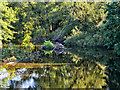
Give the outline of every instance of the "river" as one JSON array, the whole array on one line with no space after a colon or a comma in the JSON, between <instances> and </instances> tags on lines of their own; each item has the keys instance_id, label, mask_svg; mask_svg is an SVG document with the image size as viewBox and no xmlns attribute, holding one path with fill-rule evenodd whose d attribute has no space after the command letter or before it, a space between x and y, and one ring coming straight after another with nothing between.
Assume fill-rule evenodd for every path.
<instances>
[{"instance_id":1,"label":"river","mask_svg":"<svg viewBox=\"0 0 120 90\"><path fill-rule=\"evenodd\" d=\"M62 54L58 55L56 55L53 51L51 54L47 55L41 55L41 57L37 57L37 53L35 53L40 50L38 48L37 51L34 51L33 54L35 59L34 60L30 60L22 61L18 63L9 64L3 63L0 66L0 88L35 88L39 89L44 88L107 88L105 89L112 88L120 88L120 62L120 57L117 57L113 50L107 50L106 48L100 47L76 47L78 48L73 48L69 50L65 50Z\"/></svg>"}]
</instances>

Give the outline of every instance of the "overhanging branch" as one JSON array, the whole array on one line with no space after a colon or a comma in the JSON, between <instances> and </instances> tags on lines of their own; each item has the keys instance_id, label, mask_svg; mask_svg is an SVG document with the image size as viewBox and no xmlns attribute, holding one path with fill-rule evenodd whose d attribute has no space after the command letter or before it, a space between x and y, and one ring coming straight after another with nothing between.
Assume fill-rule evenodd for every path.
<instances>
[{"instance_id":1,"label":"overhanging branch","mask_svg":"<svg viewBox=\"0 0 120 90\"><path fill-rule=\"evenodd\" d=\"M51 40L55 41L60 38L61 35L63 30L69 25L65 25L59 33L57 37L56 38L54 37L55 38ZM70 25L73 23L69 24Z\"/></svg>"}]
</instances>

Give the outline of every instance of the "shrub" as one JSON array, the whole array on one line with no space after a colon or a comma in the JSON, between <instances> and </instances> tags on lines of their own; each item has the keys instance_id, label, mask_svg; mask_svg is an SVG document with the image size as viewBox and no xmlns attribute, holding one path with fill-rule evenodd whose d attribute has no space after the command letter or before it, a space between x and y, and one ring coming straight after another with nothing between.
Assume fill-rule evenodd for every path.
<instances>
[{"instance_id":1,"label":"shrub","mask_svg":"<svg viewBox=\"0 0 120 90\"><path fill-rule=\"evenodd\" d=\"M49 41L45 41L44 44L45 47L49 48L53 48L54 46L54 44L53 43Z\"/></svg>"},{"instance_id":2,"label":"shrub","mask_svg":"<svg viewBox=\"0 0 120 90\"><path fill-rule=\"evenodd\" d=\"M102 34L102 33L99 32L99 31L92 33L91 33L87 31L88 32L83 32L79 33L76 35L74 35L67 37L65 41L64 41L67 46L104 46L105 42L104 43L105 39Z\"/></svg>"},{"instance_id":3,"label":"shrub","mask_svg":"<svg viewBox=\"0 0 120 90\"><path fill-rule=\"evenodd\" d=\"M106 46L108 46L108 48L112 48L113 49L118 53L116 54L120 55L120 7L119 9L120 5L120 2L114 2L112 3L107 5L107 10L106 10L108 13L106 18L106 22L103 27L102 26L100 30L104 33L104 37L106 38L105 44L106 42Z\"/></svg>"}]
</instances>

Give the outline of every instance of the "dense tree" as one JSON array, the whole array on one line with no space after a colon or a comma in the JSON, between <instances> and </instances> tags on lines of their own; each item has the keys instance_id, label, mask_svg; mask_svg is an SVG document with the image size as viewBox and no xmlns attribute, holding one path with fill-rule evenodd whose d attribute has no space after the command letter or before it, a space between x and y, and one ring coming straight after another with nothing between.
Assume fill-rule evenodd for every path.
<instances>
[{"instance_id":1,"label":"dense tree","mask_svg":"<svg viewBox=\"0 0 120 90\"><path fill-rule=\"evenodd\" d=\"M106 8L106 3L93 3L87 2L83 3L79 2L81 3L74 3L73 9L72 7L70 14L72 18L73 16L74 20L74 25L71 25L74 27L71 29L71 33L67 36L70 36L66 38L65 43L70 46L84 46L88 45L90 46L103 45L104 38L102 38L101 34L97 34L100 32L99 31L97 27L102 20L103 22L103 20L106 15L106 13L104 13L104 9ZM90 7L92 8L89 8Z\"/></svg>"},{"instance_id":2,"label":"dense tree","mask_svg":"<svg viewBox=\"0 0 120 90\"><path fill-rule=\"evenodd\" d=\"M105 38L106 36L106 46L108 46L108 48L111 48L116 50L118 55L120 55L120 2L115 2L107 5L107 8L106 12L108 12L106 19L104 22L105 24L104 23L101 27L101 31L103 31L104 35Z\"/></svg>"},{"instance_id":3,"label":"dense tree","mask_svg":"<svg viewBox=\"0 0 120 90\"><path fill-rule=\"evenodd\" d=\"M0 4L1 9L0 7L0 11L1 15L0 19L0 23L2 31L2 37L3 41L10 42L10 39L11 41L14 37L13 38L13 33L15 33L14 28L14 27L10 24L15 23L16 19L15 16L16 12L11 8L13 7L9 8L8 5L7 7L8 3L2 2Z\"/></svg>"},{"instance_id":4,"label":"dense tree","mask_svg":"<svg viewBox=\"0 0 120 90\"><path fill-rule=\"evenodd\" d=\"M92 29L95 28L95 24L96 25L101 21L104 16L104 14L103 12L105 7L105 3L92 3L84 2L86 3L80 2L68 2L70 3L62 2L29 2L23 3L16 2L8 4L10 5L8 6L11 7L17 12L16 15L19 20L14 24L11 24L15 27L15 31L19 33L15 34L16 39L12 42L16 42L18 44L27 43L30 41L30 38L34 39L42 37L52 39L56 37L65 25L67 25L67 26L64 31L63 29L62 36L69 36L73 29L76 27L80 30L78 31L87 31ZM29 38L29 40L26 42L24 39L28 38L27 39ZM90 7L92 8L89 8ZM29 37L26 37L27 36Z\"/></svg>"},{"instance_id":5,"label":"dense tree","mask_svg":"<svg viewBox=\"0 0 120 90\"><path fill-rule=\"evenodd\" d=\"M17 22L12 25L15 27L15 31L18 33L14 34L14 35L16 38L12 41L17 44L22 44L23 42L23 44L27 43L28 44L31 38L30 35L33 33L31 31L34 29L36 29L35 25L34 24L34 23L37 18L35 18L36 15L35 14L32 10L32 6L31 3L27 2L26 3L22 3L14 2L16 3L11 3L10 2L9 7L13 7L13 9L17 12L16 15L16 16L18 20ZM28 39L27 41L25 40Z\"/></svg>"},{"instance_id":6,"label":"dense tree","mask_svg":"<svg viewBox=\"0 0 120 90\"><path fill-rule=\"evenodd\" d=\"M106 15L107 14L103 12L106 8L106 3L92 2L68 2L70 3L62 2L13 2L11 3L0 3L1 7L2 18L0 19L1 21L2 34L3 40L8 42L8 41L12 40L13 43L17 44L28 45L26 44L32 45L31 40L31 39L36 40L39 38L55 39L56 37L59 38L58 36L60 36L65 39L66 39L65 43L67 44L71 44L71 40L75 46L78 45L87 45L87 44L92 46L97 45L102 45L103 41L105 41L104 38L108 39L105 42L108 47L111 47L118 51L119 51L119 42L120 44L119 37L120 39L119 30L119 2L117 3L113 3L107 6L108 8L107 7L108 14L106 18L107 23L104 24L106 25L101 25ZM100 26L100 24L102 28L101 28L104 33L105 36L101 36L101 34L97 34L99 33L97 26ZM94 39L98 37L98 40ZM37 44L39 43L35 43L33 44ZM117 53L120 54L119 52Z\"/></svg>"}]
</instances>

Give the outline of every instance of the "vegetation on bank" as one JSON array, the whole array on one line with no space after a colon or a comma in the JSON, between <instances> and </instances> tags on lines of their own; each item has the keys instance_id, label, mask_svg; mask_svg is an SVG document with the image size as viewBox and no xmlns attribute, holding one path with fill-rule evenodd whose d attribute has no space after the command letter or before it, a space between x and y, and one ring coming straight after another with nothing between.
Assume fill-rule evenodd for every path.
<instances>
[{"instance_id":1,"label":"vegetation on bank","mask_svg":"<svg viewBox=\"0 0 120 90\"><path fill-rule=\"evenodd\" d=\"M2 37L1 37L3 44L7 44L12 43L16 45L23 45L27 47L30 46L43 44L44 42L49 40L52 42L59 42L69 47L73 47L79 46L77 47L84 46L106 46L109 48L113 49L118 53L116 54L120 55L120 27L119 29L120 23L120 7L120 2L107 3L105 2L68 2L70 3L62 2L24 2L26 3L20 2L11 2L9 3L5 2L1 2L0 4L1 8L1 12L2 18L1 16L0 22L2 30Z\"/></svg>"},{"instance_id":2,"label":"vegetation on bank","mask_svg":"<svg viewBox=\"0 0 120 90\"><path fill-rule=\"evenodd\" d=\"M37 63L48 64L52 63L53 65L50 70L42 67L38 68L41 76L41 72L52 70L50 72L43 75L49 75L51 76L41 78L42 81L45 81L45 79L49 79L50 83L47 81L43 83L54 84L50 86L52 87L57 86L57 84L61 87L65 85L66 87L83 88L95 88L101 88L101 85L104 89L108 87L119 88L120 86L120 78L119 80L120 72L120 57L119 59L120 53L120 27L119 29L120 23L120 2L112 2L110 3L102 2L60 2L9 2L11 3L4 2L0 2L0 21L2 33L0 31L0 40L2 40L3 46L2 51L0 47L2 53L0 57L5 62L11 62L4 65L6 66L1 68L4 70L5 68L9 72L13 72L10 74L10 78L15 76L16 71L19 73L15 68L17 64L23 68L30 68L26 65L29 65L31 69L30 69L30 73L35 70L33 66ZM59 64L66 63L72 63L72 68L67 65L64 67L59 67L53 66L57 63L61 63ZM8 78L10 81L9 77L0 81L6 82ZM14 63L10 61L21 62L23 63ZM106 46L107 47L113 50L106 50ZM39 82L42 87L43 82ZM68 47L64 53L65 47ZM55 85L56 81L60 82ZM30 65L24 63L32 63ZM98 46L105 46L100 48ZM65 73L70 72L68 75ZM73 49L67 49L71 47ZM27 81L29 76L27 75ZM66 77L62 79L62 77ZM60 79L56 78L59 77ZM21 67L16 67L19 68Z\"/></svg>"}]
</instances>

